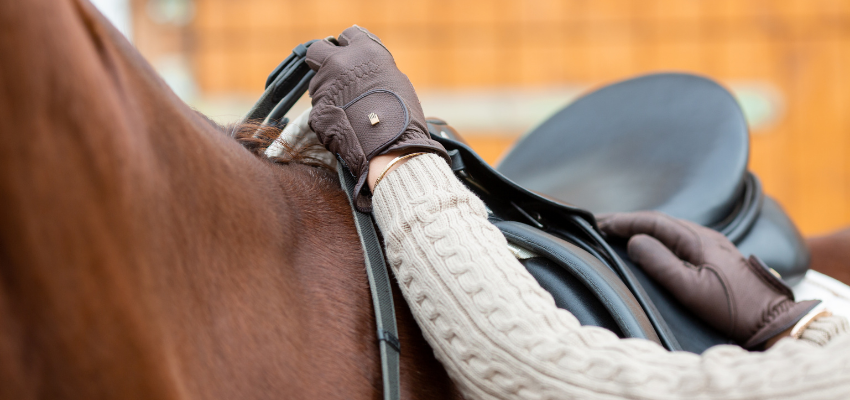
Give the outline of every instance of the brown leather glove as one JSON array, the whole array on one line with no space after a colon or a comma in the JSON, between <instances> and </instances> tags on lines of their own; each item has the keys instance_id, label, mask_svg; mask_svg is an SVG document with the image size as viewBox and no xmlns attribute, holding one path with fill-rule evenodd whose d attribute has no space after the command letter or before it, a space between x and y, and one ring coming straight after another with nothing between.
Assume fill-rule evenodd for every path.
<instances>
[{"instance_id":1,"label":"brown leather glove","mask_svg":"<svg viewBox=\"0 0 850 400\"><path fill-rule=\"evenodd\" d=\"M313 106L309 122L325 147L342 158L357 179L354 196L356 206L363 212L371 211L371 198L366 181L370 160L376 156L393 151L405 150L435 152L451 162L443 146L430 138L419 100L410 81L397 67L391 54L376 36L356 25L342 32L338 39L339 47L327 40L316 41L308 48L306 60L309 66L317 72L309 87Z\"/></svg>"},{"instance_id":2,"label":"brown leather glove","mask_svg":"<svg viewBox=\"0 0 850 400\"><path fill-rule=\"evenodd\" d=\"M727 238L718 232L691 222L677 219L658 212L637 212L631 213L602 215L597 218L600 229L608 235L631 238L628 242L628 256L646 271L650 276L667 289L685 306L708 323L746 348L751 349L758 347L771 338L791 327L820 302L814 300L795 303L793 294L787 286L771 274L758 257L752 256L747 260Z\"/></svg>"}]
</instances>

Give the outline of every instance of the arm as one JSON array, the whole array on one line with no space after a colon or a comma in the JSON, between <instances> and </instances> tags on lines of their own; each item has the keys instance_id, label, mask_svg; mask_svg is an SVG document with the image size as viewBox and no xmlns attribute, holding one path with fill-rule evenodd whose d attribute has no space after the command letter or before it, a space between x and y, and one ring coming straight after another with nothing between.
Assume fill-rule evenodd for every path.
<instances>
[{"instance_id":1,"label":"arm","mask_svg":"<svg viewBox=\"0 0 850 400\"><path fill-rule=\"evenodd\" d=\"M821 318L810 328L825 346L815 347L805 340L783 340L764 353L750 353L736 346L718 346L699 356L687 353L669 352L651 342L633 339L621 340L609 331L594 327L581 327L571 314L556 307L552 299L512 256L501 233L486 220L485 206L454 177L447 165L435 155L415 157L385 176L374 192L374 213L386 242L388 259L423 333L455 382L469 398L563 398L569 395L584 398L632 397L639 398L725 397L814 398L850 396L850 362L850 344L847 321L841 318Z\"/></svg>"}]
</instances>

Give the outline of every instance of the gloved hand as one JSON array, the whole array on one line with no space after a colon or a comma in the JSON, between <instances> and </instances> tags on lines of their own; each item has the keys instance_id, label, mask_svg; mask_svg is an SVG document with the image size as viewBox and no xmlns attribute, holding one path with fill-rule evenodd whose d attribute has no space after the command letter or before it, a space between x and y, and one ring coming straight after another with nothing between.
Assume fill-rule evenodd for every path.
<instances>
[{"instance_id":1,"label":"gloved hand","mask_svg":"<svg viewBox=\"0 0 850 400\"><path fill-rule=\"evenodd\" d=\"M748 349L756 348L795 324L820 302L814 300L795 303L793 294L787 286L769 272L762 262L755 256L746 259L728 239L720 233L688 221L680 220L658 212L637 212L598 216L598 227L608 235L628 238L628 256L685 306L706 322Z\"/></svg>"},{"instance_id":2,"label":"gloved hand","mask_svg":"<svg viewBox=\"0 0 850 400\"><path fill-rule=\"evenodd\" d=\"M427 151L439 154L451 162L444 148L437 142L430 139L424 115L413 87L406 75L399 71L391 54L376 36L356 25L342 32L338 39L339 47L327 40L316 41L308 48L306 62L316 73L309 86L313 107L309 121L310 126L329 150L342 158L357 179L354 196L357 208L365 212L371 211L371 196L365 183L368 173L369 161L376 156L393 151Z\"/></svg>"}]
</instances>

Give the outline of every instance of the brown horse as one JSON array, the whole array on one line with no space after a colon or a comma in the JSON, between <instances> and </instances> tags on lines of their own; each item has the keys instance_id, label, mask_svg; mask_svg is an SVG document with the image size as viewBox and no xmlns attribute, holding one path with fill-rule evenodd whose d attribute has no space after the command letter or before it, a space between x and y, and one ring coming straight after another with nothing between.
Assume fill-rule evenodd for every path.
<instances>
[{"instance_id":1,"label":"brown horse","mask_svg":"<svg viewBox=\"0 0 850 400\"><path fill-rule=\"evenodd\" d=\"M806 242L811 252L811 268L830 276L846 284L850 285L850 228L847 228L825 235L807 238Z\"/></svg>"},{"instance_id":2,"label":"brown horse","mask_svg":"<svg viewBox=\"0 0 850 400\"><path fill-rule=\"evenodd\" d=\"M61 398L246 398L357 399L380 398L381 374L374 319L362 255L347 201L334 174L294 155L276 163L259 157L180 101L136 51L86 0L1 0L0 5L0 313L0 399ZM395 291L402 355L402 393L405 398L422 399L459 397L419 331L402 298ZM258 154L258 142L243 138L244 143Z\"/></svg>"},{"instance_id":3,"label":"brown horse","mask_svg":"<svg viewBox=\"0 0 850 400\"><path fill-rule=\"evenodd\" d=\"M371 304L361 252L346 200L333 173L294 153L276 163L257 156L267 140L252 140L241 127L223 130L181 103L136 51L84 0L1 0L0 5L0 285L0 398L205 398L379 398L381 377ZM402 392L405 399L455 398L459 396L422 337L397 289L395 295L402 349Z\"/></svg>"}]
</instances>

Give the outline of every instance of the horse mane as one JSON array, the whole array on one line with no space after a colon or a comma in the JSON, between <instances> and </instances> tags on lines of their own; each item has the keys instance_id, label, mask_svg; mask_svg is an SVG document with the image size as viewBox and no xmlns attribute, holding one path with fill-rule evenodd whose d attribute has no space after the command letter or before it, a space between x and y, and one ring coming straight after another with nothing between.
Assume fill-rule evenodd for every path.
<instances>
[{"instance_id":1,"label":"horse mane","mask_svg":"<svg viewBox=\"0 0 850 400\"><path fill-rule=\"evenodd\" d=\"M322 158L315 156L326 151L320 143L308 141L302 141L296 144L292 144L280 137L286 124L265 125L259 120L250 120L221 125L199 112L199 114L221 132L233 138L247 150L257 157L268 160L275 164L299 164L323 169L335 174L337 170ZM282 146L283 150L279 156L269 156L265 154L266 149L276 141Z\"/></svg>"}]
</instances>

